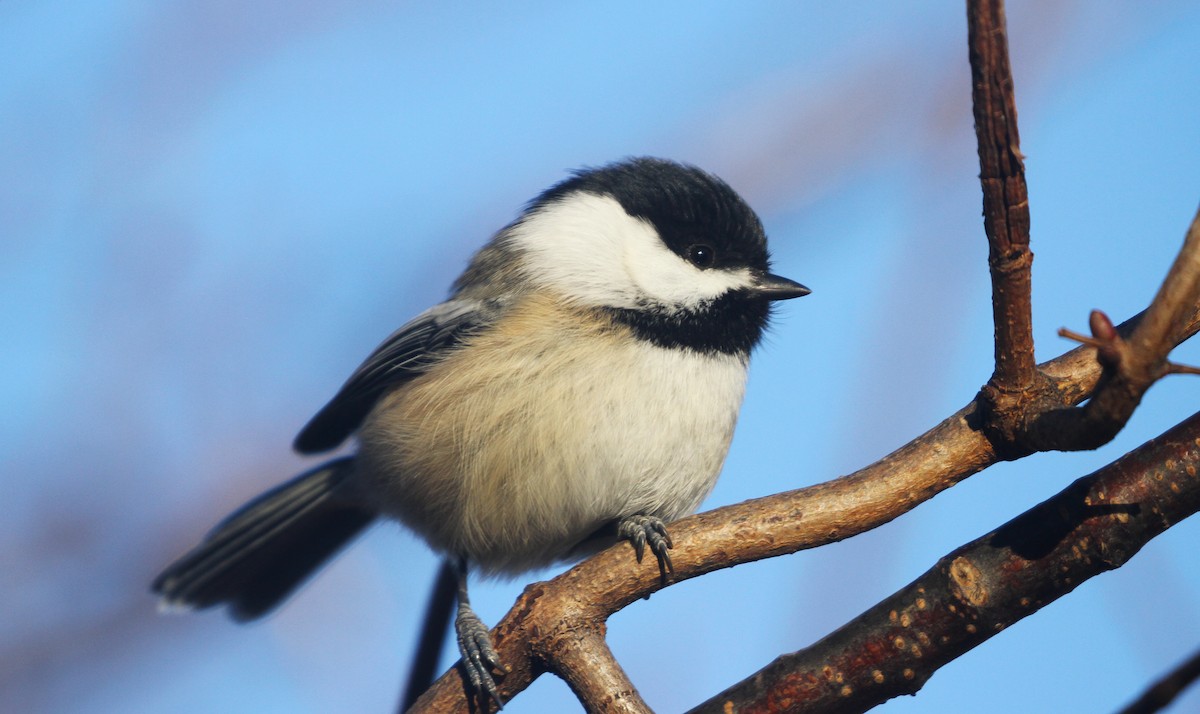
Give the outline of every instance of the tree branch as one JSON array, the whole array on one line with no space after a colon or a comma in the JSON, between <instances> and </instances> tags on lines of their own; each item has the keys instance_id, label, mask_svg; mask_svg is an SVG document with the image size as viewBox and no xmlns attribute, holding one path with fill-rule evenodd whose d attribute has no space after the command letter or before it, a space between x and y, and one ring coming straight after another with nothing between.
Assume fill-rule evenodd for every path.
<instances>
[{"instance_id":1,"label":"tree branch","mask_svg":"<svg viewBox=\"0 0 1200 714\"><path fill-rule=\"evenodd\" d=\"M1149 540L1200 509L1200 417L1200 413L1093 474L1078 480L1059 494L995 530L945 556L931 570L811 647L779 658L763 670L692 710L698 714L722 712L861 712L896 696L916 693L936 670L1014 623L1034 613L1096 575L1122 566Z\"/></svg>"},{"instance_id":2,"label":"tree branch","mask_svg":"<svg viewBox=\"0 0 1200 714\"><path fill-rule=\"evenodd\" d=\"M568 683L588 713L621 714L650 714L651 711L613 655L604 638L604 627L597 629L583 629L573 632L569 637L547 642L554 647L552 652L545 653L544 660Z\"/></svg>"}]
</instances>

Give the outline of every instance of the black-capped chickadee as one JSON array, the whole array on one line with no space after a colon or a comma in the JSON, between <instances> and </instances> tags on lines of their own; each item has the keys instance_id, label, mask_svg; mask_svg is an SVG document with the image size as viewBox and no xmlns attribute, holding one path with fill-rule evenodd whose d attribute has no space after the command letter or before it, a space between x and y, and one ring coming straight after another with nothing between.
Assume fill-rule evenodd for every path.
<instances>
[{"instance_id":1,"label":"black-capped chickadee","mask_svg":"<svg viewBox=\"0 0 1200 714\"><path fill-rule=\"evenodd\" d=\"M456 626L468 680L479 692L500 702L491 673L499 665L485 626L471 610L466 595L467 563L488 574L513 574L589 553L620 538L632 541L639 555L648 544L666 575L671 544L664 524L692 512L713 487L727 454L744 391L749 355L767 325L770 301L806 296L808 288L771 273L764 229L752 209L723 181L692 166L641 157L577 173L541 194L477 254L445 300L388 336L296 438L294 448L304 455L329 451L354 435L358 444L356 455L333 460L259 496L219 524L202 543L167 568L152 585L167 605L196 608L227 604L235 620L261 617L379 515L396 519L415 531L459 568L459 607Z\"/></svg>"}]
</instances>

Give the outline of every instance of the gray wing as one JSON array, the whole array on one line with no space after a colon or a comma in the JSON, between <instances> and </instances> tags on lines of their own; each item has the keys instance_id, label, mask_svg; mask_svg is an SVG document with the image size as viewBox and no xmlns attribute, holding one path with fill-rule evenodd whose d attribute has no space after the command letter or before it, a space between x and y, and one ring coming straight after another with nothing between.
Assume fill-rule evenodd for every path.
<instances>
[{"instance_id":1,"label":"gray wing","mask_svg":"<svg viewBox=\"0 0 1200 714\"><path fill-rule=\"evenodd\" d=\"M494 322L500 311L499 303L465 299L452 299L428 310L400 328L385 340L354 372L331 401L316 414L299 433L292 445L297 452L308 454L330 450L338 446L358 428L382 395L394 387L424 372L440 356L459 345L465 338L482 330Z\"/></svg>"}]
</instances>

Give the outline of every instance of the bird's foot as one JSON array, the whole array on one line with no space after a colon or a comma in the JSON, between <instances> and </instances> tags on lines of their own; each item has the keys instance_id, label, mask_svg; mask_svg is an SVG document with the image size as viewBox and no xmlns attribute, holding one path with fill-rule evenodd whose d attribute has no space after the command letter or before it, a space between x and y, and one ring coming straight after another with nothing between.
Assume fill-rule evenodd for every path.
<instances>
[{"instance_id":1,"label":"bird's foot","mask_svg":"<svg viewBox=\"0 0 1200 714\"><path fill-rule=\"evenodd\" d=\"M648 545L658 562L661 577L665 583L669 573L673 572L673 565L670 558L669 550L674 545L663 520L653 516L636 514L622 519L617 523L617 534L619 538L630 541L634 549L638 562L642 561L645 548Z\"/></svg>"},{"instance_id":2,"label":"bird's foot","mask_svg":"<svg viewBox=\"0 0 1200 714\"><path fill-rule=\"evenodd\" d=\"M495 702L498 709L504 709L493 675L494 671L505 672L492 645L489 630L468 605L460 604L455 622L455 629L465 677L472 693L479 697L483 712L488 710L487 703L489 698Z\"/></svg>"}]
</instances>

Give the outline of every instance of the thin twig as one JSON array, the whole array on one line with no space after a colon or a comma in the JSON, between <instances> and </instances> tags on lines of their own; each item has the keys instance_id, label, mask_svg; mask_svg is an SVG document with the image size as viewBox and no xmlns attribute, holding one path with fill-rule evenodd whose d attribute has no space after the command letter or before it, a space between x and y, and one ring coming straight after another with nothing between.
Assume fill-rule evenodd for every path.
<instances>
[{"instance_id":1,"label":"thin twig","mask_svg":"<svg viewBox=\"0 0 1200 714\"><path fill-rule=\"evenodd\" d=\"M1084 408L1047 411L1029 422L1023 443L1032 450L1074 450L1094 448L1110 440L1126 423L1150 386L1165 375L1189 370L1171 364L1167 358L1200 301L1200 210L1189 227L1182 247L1161 287L1135 330L1125 338L1110 327L1104 314L1094 310L1091 321L1093 336L1084 340L1095 347L1104 371L1093 396Z\"/></svg>"},{"instance_id":2,"label":"thin twig","mask_svg":"<svg viewBox=\"0 0 1200 714\"><path fill-rule=\"evenodd\" d=\"M968 5L968 43L972 82L972 99L980 167L985 232L988 240L995 336L995 370L988 386L1001 392L1018 392L1033 386L1036 379L1031 306L1031 278L1030 223L1027 188L1018 130L1013 78L1009 60L1003 0L969 0Z\"/></svg>"},{"instance_id":3,"label":"thin twig","mask_svg":"<svg viewBox=\"0 0 1200 714\"><path fill-rule=\"evenodd\" d=\"M1121 710L1118 714L1153 714L1166 708L1187 688L1200 678L1200 651L1197 651L1147 690L1136 700Z\"/></svg>"},{"instance_id":4,"label":"thin twig","mask_svg":"<svg viewBox=\"0 0 1200 714\"><path fill-rule=\"evenodd\" d=\"M1200 295L1200 208L1198 210L1185 237L1184 244L1155 298L1148 309L1146 318L1140 323L1130 341L1145 354L1155 356L1147 362L1162 361L1176 343L1174 339L1190 309ZM1150 364L1143 369L1154 369Z\"/></svg>"}]
</instances>

